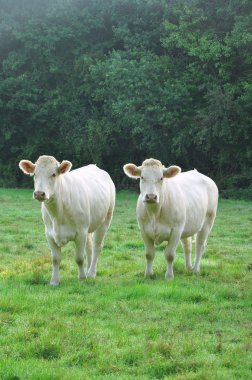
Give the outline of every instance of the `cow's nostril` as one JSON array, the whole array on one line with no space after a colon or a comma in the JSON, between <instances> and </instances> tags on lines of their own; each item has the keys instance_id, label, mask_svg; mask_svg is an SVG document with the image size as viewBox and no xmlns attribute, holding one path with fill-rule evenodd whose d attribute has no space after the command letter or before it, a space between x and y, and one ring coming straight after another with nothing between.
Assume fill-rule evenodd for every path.
<instances>
[{"instance_id":1,"label":"cow's nostril","mask_svg":"<svg viewBox=\"0 0 252 380\"><path fill-rule=\"evenodd\" d=\"M146 194L146 198L145 196L146 201L152 201L152 202L157 200L157 195L155 194Z\"/></svg>"},{"instance_id":2,"label":"cow's nostril","mask_svg":"<svg viewBox=\"0 0 252 380\"><path fill-rule=\"evenodd\" d=\"M35 191L34 194L35 199L41 199L45 198L45 192L41 191Z\"/></svg>"}]
</instances>

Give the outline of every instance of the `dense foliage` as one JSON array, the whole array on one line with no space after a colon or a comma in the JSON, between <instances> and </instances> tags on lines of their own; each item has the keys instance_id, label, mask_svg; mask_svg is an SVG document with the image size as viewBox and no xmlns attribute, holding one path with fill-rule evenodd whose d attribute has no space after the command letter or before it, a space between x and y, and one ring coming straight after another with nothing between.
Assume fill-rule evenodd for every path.
<instances>
[{"instance_id":1,"label":"dense foliage","mask_svg":"<svg viewBox=\"0 0 252 380\"><path fill-rule=\"evenodd\" d=\"M59 160L68 158L76 166L94 162L109 171L117 184L126 185L121 165L131 161L140 164L144 158L152 156L167 164L179 164L185 170L195 167L199 170L212 176L226 194L234 187L238 195L242 189L248 189L242 194L248 197L252 192L252 121L251 117L252 95L252 6L251 0L175 0L0 0L0 166L1 174L0 185L20 186L26 183L16 164L22 158L34 160L41 154L52 154Z\"/></svg>"}]
</instances>

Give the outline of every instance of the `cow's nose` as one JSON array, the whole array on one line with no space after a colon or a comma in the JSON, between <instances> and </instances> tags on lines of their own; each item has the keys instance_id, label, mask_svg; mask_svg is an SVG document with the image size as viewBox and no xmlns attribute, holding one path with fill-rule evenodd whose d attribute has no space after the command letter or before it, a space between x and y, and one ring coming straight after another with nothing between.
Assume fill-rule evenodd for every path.
<instances>
[{"instance_id":1,"label":"cow's nose","mask_svg":"<svg viewBox=\"0 0 252 380\"><path fill-rule=\"evenodd\" d=\"M41 201L45 200L45 192L41 191L35 191L34 194L34 198Z\"/></svg>"},{"instance_id":2,"label":"cow's nose","mask_svg":"<svg viewBox=\"0 0 252 380\"><path fill-rule=\"evenodd\" d=\"M145 196L146 202L151 202L153 203L157 201L157 195L155 194L146 194L146 198Z\"/></svg>"}]
</instances>

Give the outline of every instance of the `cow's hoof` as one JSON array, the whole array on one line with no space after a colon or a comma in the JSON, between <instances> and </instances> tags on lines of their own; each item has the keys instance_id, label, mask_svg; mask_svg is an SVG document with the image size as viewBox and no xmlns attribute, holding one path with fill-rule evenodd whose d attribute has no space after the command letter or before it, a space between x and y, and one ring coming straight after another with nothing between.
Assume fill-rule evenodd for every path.
<instances>
[{"instance_id":1,"label":"cow's hoof","mask_svg":"<svg viewBox=\"0 0 252 380\"><path fill-rule=\"evenodd\" d=\"M59 281L50 281L50 285L53 286L58 286L59 285Z\"/></svg>"},{"instance_id":2,"label":"cow's hoof","mask_svg":"<svg viewBox=\"0 0 252 380\"><path fill-rule=\"evenodd\" d=\"M192 272L195 273L199 273L200 271L200 269L194 266L192 269Z\"/></svg>"},{"instance_id":3,"label":"cow's hoof","mask_svg":"<svg viewBox=\"0 0 252 380\"><path fill-rule=\"evenodd\" d=\"M90 272L88 272L86 277L89 278L95 278L96 277L96 273Z\"/></svg>"},{"instance_id":4,"label":"cow's hoof","mask_svg":"<svg viewBox=\"0 0 252 380\"><path fill-rule=\"evenodd\" d=\"M155 278L155 276L153 272L149 273L145 273L144 277L147 279L151 279Z\"/></svg>"},{"instance_id":5,"label":"cow's hoof","mask_svg":"<svg viewBox=\"0 0 252 380\"><path fill-rule=\"evenodd\" d=\"M165 280L167 281L170 281L174 279L174 275L172 274L168 274L166 272L165 276Z\"/></svg>"},{"instance_id":6,"label":"cow's hoof","mask_svg":"<svg viewBox=\"0 0 252 380\"><path fill-rule=\"evenodd\" d=\"M85 280L86 279L86 275L82 276L78 276L78 281L81 282Z\"/></svg>"}]
</instances>

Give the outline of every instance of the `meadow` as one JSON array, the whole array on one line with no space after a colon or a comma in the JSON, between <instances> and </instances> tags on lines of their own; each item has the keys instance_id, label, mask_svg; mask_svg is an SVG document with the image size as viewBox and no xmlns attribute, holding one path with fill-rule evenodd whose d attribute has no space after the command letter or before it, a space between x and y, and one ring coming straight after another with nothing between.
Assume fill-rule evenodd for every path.
<instances>
[{"instance_id":1,"label":"meadow","mask_svg":"<svg viewBox=\"0 0 252 380\"><path fill-rule=\"evenodd\" d=\"M209 238L206 253L202 260L201 272L198 276L185 270L181 245L179 246L174 267L175 279L168 283L164 279L166 265L163 253L164 245L158 246L154 264L155 275L153 279L144 279L145 258L143 245L135 217L135 209L137 194L129 192L119 192L112 224L106 238L105 245L99 261L97 278L77 282L77 268L73 256L74 244L68 244L63 250L61 269L61 283L59 287L48 286L51 273L51 259L44 233L39 204L32 200L32 190L0 189L0 380L31 380L131 379L164 379L189 380L248 379L252 377L251 332L252 206L252 202L232 200L220 200L216 222Z\"/></svg>"}]
</instances>

